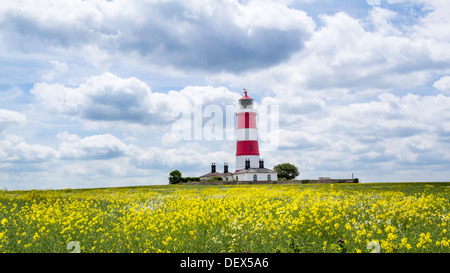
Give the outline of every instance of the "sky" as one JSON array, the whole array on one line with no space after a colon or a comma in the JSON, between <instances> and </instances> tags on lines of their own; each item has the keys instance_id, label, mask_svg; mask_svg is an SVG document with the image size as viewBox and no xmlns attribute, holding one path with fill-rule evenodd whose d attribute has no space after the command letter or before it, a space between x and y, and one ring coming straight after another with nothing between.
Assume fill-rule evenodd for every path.
<instances>
[{"instance_id":1,"label":"sky","mask_svg":"<svg viewBox=\"0 0 450 273\"><path fill-rule=\"evenodd\" d=\"M219 172L225 162L234 170L235 152L233 109L245 88L261 111L267 108L274 123L260 135L260 152L267 168L287 161L297 166L300 172L298 179L315 179L319 177L350 178L352 174L363 182L450 181L450 16L450 0L355 0L343 1L321 0L220 0L175 1L171 0L93 0L89 1L19 0L7 1L0 6L0 188L9 190L83 188L168 184L168 174L177 168L185 176L199 176L210 171L211 162L215 162Z\"/></svg>"}]
</instances>

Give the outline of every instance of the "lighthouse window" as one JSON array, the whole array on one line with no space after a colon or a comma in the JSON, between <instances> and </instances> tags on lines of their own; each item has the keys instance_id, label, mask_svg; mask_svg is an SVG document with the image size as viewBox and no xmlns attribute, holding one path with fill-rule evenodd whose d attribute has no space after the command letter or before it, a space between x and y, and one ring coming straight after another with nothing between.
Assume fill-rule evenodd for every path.
<instances>
[{"instance_id":1,"label":"lighthouse window","mask_svg":"<svg viewBox=\"0 0 450 273\"><path fill-rule=\"evenodd\" d=\"M271 175L269 173L267 176L267 180L270 181L271 181Z\"/></svg>"},{"instance_id":2,"label":"lighthouse window","mask_svg":"<svg viewBox=\"0 0 450 273\"><path fill-rule=\"evenodd\" d=\"M249 150L252 150L252 145L249 145Z\"/></svg>"},{"instance_id":3,"label":"lighthouse window","mask_svg":"<svg viewBox=\"0 0 450 273\"><path fill-rule=\"evenodd\" d=\"M253 181L257 181L257 175L255 173L253 176Z\"/></svg>"}]
</instances>

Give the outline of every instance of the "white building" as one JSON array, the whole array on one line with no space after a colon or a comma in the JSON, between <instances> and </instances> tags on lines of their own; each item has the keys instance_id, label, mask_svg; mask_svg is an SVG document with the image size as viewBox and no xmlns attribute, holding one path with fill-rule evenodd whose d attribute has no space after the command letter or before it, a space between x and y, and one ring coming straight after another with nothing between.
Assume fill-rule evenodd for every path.
<instances>
[{"instance_id":1,"label":"white building","mask_svg":"<svg viewBox=\"0 0 450 273\"><path fill-rule=\"evenodd\" d=\"M259 161L259 168L250 168L250 160L246 160L245 163L245 168L232 174L232 179L238 182L241 181L277 181L277 172L273 170L264 167L264 162L261 158Z\"/></svg>"},{"instance_id":2,"label":"white building","mask_svg":"<svg viewBox=\"0 0 450 273\"><path fill-rule=\"evenodd\" d=\"M215 163L212 163L211 166L211 172L203 175L199 177L200 179L200 181L204 181L209 180L214 178L212 177L222 177L224 181L232 180L232 177L230 176L233 174L228 171L228 164L226 163L224 163L224 172L222 173L216 171L216 167Z\"/></svg>"}]
</instances>

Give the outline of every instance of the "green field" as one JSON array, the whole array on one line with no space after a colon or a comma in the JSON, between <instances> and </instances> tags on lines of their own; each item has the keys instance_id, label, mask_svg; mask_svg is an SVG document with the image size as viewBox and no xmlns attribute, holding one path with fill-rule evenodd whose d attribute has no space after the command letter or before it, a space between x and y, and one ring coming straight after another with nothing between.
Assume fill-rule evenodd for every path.
<instances>
[{"instance_id":1,"label":"green field","mask_svg":"<svg viewBox=\"0 0 450 273\"><path fill-rule=\"evenodd\" d=\"M192 186L180 185L64 190L0 191L0 252L115 252L237 253L248 252L253 253L294 252L337 253L369 252L368 244L385 253L424 252L439 253L450 252L448 229L450 214L450 183L373 183L367 184L343 184L321 185L310 184L292 185L275 185Z\"/></svg>"}]
</instances>

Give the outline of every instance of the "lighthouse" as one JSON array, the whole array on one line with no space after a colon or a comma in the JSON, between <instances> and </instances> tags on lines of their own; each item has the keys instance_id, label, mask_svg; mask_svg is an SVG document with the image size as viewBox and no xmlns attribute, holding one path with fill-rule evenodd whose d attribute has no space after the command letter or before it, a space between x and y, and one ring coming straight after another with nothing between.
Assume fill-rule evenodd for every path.
<instances>
[{"instance_id":1,"label":"lighthouse","mask_svg":"<svg viewBox=\"0 0 450 273\"><path fill-rule=\"evenodd\" d=\"M244 88L244 96L239 101L239 107L236 114L237 118L236 143L236 159L235 170L236 172L248 168L259 168L260 157L258 141L257 116L257 113L254 106L254 100L248 96L247 92Z\"/></svg>"},{"instance_id":2,"label":"lighthouse","mask_svg":"<svg viewBox=\"0 0 450 273\"><path fill-rule=\"evenodd\" d=\"M211 172L204 175L200 176L200 181L218 181L212 179L218 179L228 184L233 183L266 183L269 181L278 181L277 172L273 170L264 167L264 160L260 158L258 139L257 117L257 113L254 106L254 100L248 96L247 92L244 88L244 96L239 101L239 107L236 114L237 118L236 139L236 156L235 173L228 172L228 164L224 162L224 173L217 173L215 163L212 163L211 168Z\"/></svg>"}]
</instances>

